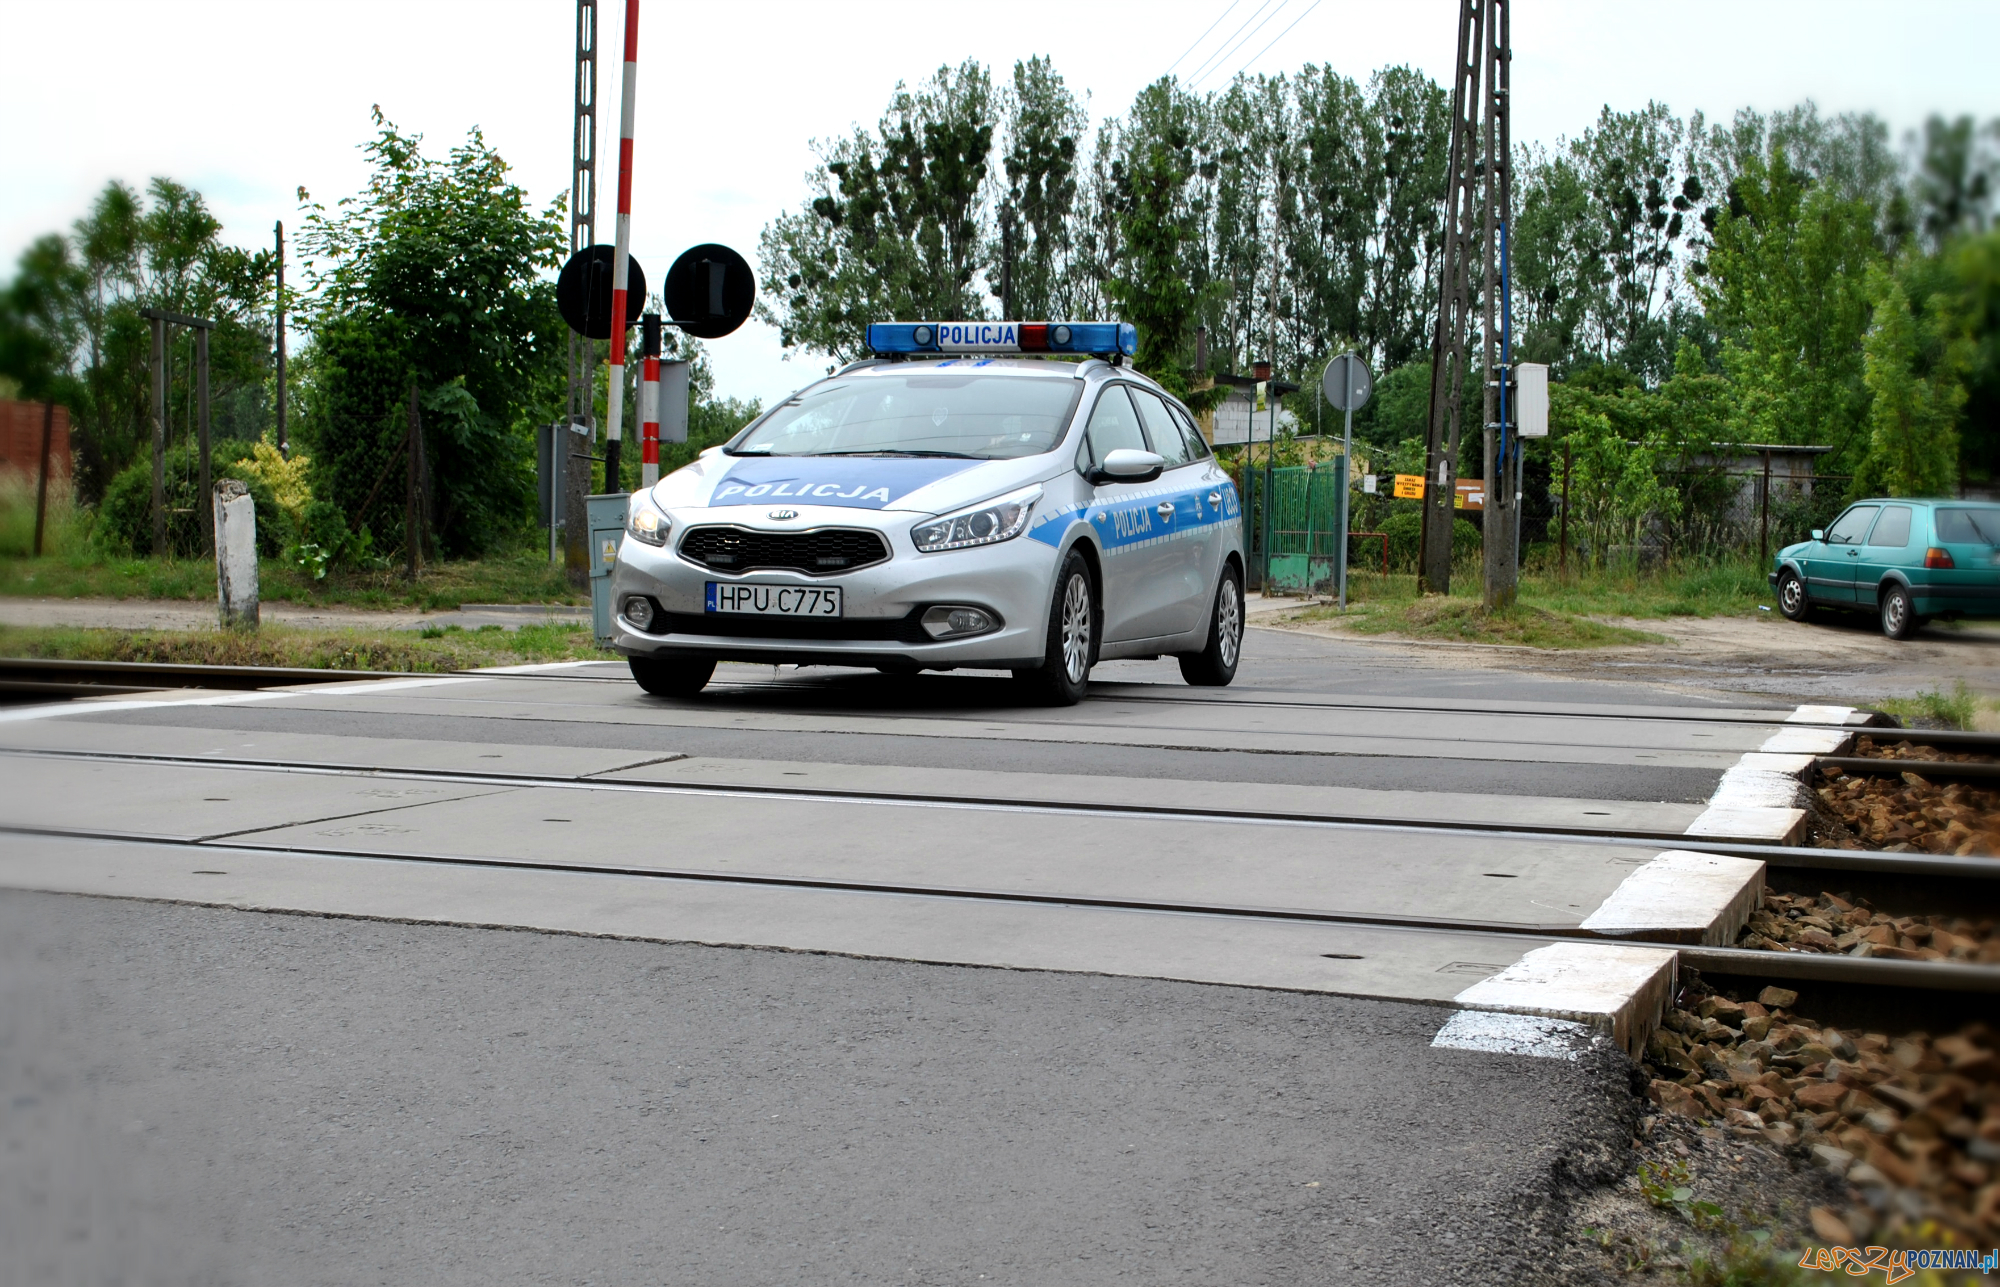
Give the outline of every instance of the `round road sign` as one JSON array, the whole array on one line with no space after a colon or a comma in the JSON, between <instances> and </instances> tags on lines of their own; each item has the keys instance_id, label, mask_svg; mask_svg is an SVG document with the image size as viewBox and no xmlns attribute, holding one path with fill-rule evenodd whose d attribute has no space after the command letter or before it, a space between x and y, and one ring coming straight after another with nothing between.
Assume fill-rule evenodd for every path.
<instances>
[{"instance_id":1,"label":"round road sign","mask_svg":"<svg viewBox=\"0 0 2000 1287\"><path fill-rule=\"evenodd\" d=\"M1343 353L1330 360L1323 377L1322 390L1329 403L1338 411L1358 411L1367 404L1372 394L1372 376L1364 361L1355 353Z\"/></svg>"},{"instance_id":2,"label":"round road sign","mask_svg":"<svg viewBox=\"0 0 2000 1287\"><path fill-rule=\"evenodd\" d=\"M685 251L670 268L661 292L669 315L685 333L705 340L728 335L741 326L751 313L756 293L754 273L741 255L724 245L702 244Z\"/></svg>"},{"instance_id":3,"label":"round road sign","mask_svg":"<svg viewBox=\"0 0 2000 1287\"><path fill-rule=\"evenodd\" d=\"M557 287L557 302L560 315L575 332L589 339L608 340L611 336L612 279L615 249L610 245L593 245L575 253L560 271ZM637 259L628 254L628 282L625 327L636 325L642 314L647 293L647 279Z\"/></svg>"}]
</instances>

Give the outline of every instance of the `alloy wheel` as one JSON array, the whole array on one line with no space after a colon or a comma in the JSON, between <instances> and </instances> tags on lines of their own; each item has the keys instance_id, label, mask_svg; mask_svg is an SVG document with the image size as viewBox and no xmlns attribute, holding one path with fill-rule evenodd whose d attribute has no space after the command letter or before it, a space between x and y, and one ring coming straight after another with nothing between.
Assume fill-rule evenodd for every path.
<instances>
[{"instance_id":1,"label":"alloy wheel","mask_svg":"<svg viewBox=\"0 0 2000 1287\"><path fill-rule=\"evenodd\" d=\"M1785 577L1781 589L1781 610L1788 616L1796 615L1803 600L1804 592L1802 583L1795 577Z\"/></svg>"},{"instance_id":2,"label":"alloy wheel","mask_svg":"<svg viewBox=\"0 0 2000 1287\"><path fill-rule=\"evenodd\" d=\"M1225 576L1222 581L1218 602L1216 625L1220 658L1225 667L1233 668L1236 663L1242 630L1242 618L1240 590L1233 577Z\"/></svg>"},{"instance_id":3,"label":"alloy wheel","mask_svg":"<svg viewBox=\"0 0 2000 1287\"><path fill-rule=\"evenodd\" d=\"M1064 596L1061 624L1061 640L1065 672L1072 685L1084 682L1090 663L1091 623L1091 607L1088 579L1078 572L1070 578Z\"/></svg>"}]
</instances>

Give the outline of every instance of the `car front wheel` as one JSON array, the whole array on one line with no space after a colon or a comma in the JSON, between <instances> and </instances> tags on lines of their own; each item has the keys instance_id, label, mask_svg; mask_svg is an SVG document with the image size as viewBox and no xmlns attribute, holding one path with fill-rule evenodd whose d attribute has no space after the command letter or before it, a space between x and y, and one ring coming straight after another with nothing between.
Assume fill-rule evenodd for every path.
<instances>
[{"instance_id":1,"label":"car front wheel","mask_svg":"<svg viewBox=\"0 0 2000 1287\"><path fill-rule=\"evenodd\" d=\"M1789 569L1780 574L1777 590L1780 610L1784 616L1793 621L1804 621L1808 619L1811 609L1804 581L1794 572Z\"/></svg>"},{"instance_id":2,"label":"car front wheel","mask_svg":"<svg viewBox=\"0 0 2000 1287\"><path fill-rule=\"evenodd\" d=\"M1879 597L1881 630L1886 637L1900 641L1908 638L1915 630L1919 624L1908 589L1896 583L1883 587Z\"/></svg>"},{"instance_id":3,"label":"car front wheel","mask_svg":"<svg viewBox=\"0 0 2000 1287\"><path fill-rule=\"evenodd\" d=\"M1064 560L1057 578L1049 620L1043 664L1037 668L1014 671L1016 677L1042 700L1054 705L1074 705L1084 697L1094 656L1096 613L1093 582L1084 559L1073 552Z\"/></svg>"},{"instance_id":4,"label":"car front wheel","mask_svg":"<svg viewBox=\"0 0 2000 1287\"><path fill-rule=\"evenodd\" d=\"M1192 686L1226 686L1234 679L1240 655L1243 626L1243 603L1239 575L1233 565L1224 564L1212 606L1211 627L1207 644L1202 652L1182 655L1177 659L1185 681Z\"/></svg>"},{"instance_id":5,"label":"car front wheel","mask_svg":"<svg viewBox=\"0 0 2000 1287\"><path fill-rule=\"evenodd\" d=\"M663 659L630 657L628 661L634 679L645 692L656 697L690 697L700 692L710 680L716 664L714 659L667 658Z\"/></svg>"}]
</instances>

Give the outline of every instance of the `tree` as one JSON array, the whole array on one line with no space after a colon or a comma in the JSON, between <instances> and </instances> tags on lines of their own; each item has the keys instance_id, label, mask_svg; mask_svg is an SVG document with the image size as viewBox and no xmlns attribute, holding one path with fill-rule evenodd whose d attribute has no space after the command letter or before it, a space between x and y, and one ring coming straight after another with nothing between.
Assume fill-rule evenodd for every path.
<instances>
[{"instance_id":1,"label":"tree","mask_svg":"<svg viewBox=\"0 0 2000 1287\"><path fill-rule=\"evenodd\" d=\"M970 59L956 69L942 68L913 93L899 85L874 135L858 128L848 137L815 146L821 161L807 178L813 195L802 209L776 218L759 237L762 286L757 315L779 329L783 345L849 360L863 351L867 323L883 320L983 318L989 315L974 279L990 265L982 199L986 192L996 119L990 75Z\"/></svg>"},{"instance_id":2,"label":"tree","mask_svg":"<svg viewBox=\"0 0 2000 1287\"><path fill-rule=\"evenodd\" d=\"M1856 482L1856 493L1898 496L1938 496L1950 494L1957 482L1958 449L1956 423L1966 395L1961 376L1969 345L1956 318L1951 317L1947 295L1936 295L1920 324L1902 282L1879 263L1871 267L1867 284L1875 309L1865 345L1866 384L1871 394L1868 453Z\"/></svg>"},{"instance_id":3,"label":"tree","mask_svg":"<svg viewBox=\"0 0 2000 1287\"><path fill-rule=\"evenodd\" d=\"M1702 289L1703 298L1723 340L1722 363L1737 392L1730 433L1740 442L1815 443L1835 447L1829 473L1852 472L1865 449L1867 392L1862 383L1861 340L1867 328L1869 306L1864 285L1869 267L1884 258L1876 237L1877 212L1865 200L1845 196L1794 167L1781 145L1766 157L1747 160L1730 186L1728 207L1717 219Z\"/></svg>"},{"instance_id":4,"label":"tree","mask_svg":"<svg viewBox=\"0 0 2000 1287\"><path fill-rule=\"evenodd\" d=\"M1199 409L1206 400L1191 389L1193 331L1199 300L1200 263L1192 253L1199 245L1198 221L1187 200L1188 181L1198 168L1196 103L1167 78L1141 92L1124 138L1125 152L1112 171L1122 250L1106 292L1139 333L1135 366Z\"/></svg>"},{"instance_id":5,"label":"tree","mask_svg":"<svg viewBox=\"0 0 2000 1287\"><path fill-rule=\"evenodd\" d=\"M400 533L401 489L378 483L404 450L409 392L414 387L424 412L424 454L436 503L431 518L444 553L465 555L491 546L531 517L533 503L531 424L551 416L550 394L566 341L549 277L566 243L560 199L538 214L476 128L442 160L423 155L421 135L402 133L377 107L372 114L378 132L364 149L374 168L365 189L327 209L300 192L309 212L297 241L314 294L304 318L312 332L302 432L314 448L315 484L341 500L353 525L371 524L378 538Z\"/></svg>"},{"instance_id":6,"label":"tree","mask_svg":"<svg viewBox=\"0 0 2000 1287\"><path fill-rule=\"evenodd\" d=\"M1005 319L1053 319L1070 316L1063 308L1074 294L1073 219L1079 191L1080 146L1089 122L1082 108L1045 56L1015 64L1012 88L1003 101L1004 172L1006 189L998 207L998 236L989 249L989 282Z\"/></svg>"},{"instance_id":7,"label":"tree","mask_svg":"<svg viewBox=\"0 0 2000 1287\"><path fill-rule=\"evenodd\" d=\"M1950 122L1935 114L1926 121L1912 189L1915 219L1929 249L1940 250L1957 234L1984 232L1990 219L1996 187L2000 187L2000 118L1989 122L1984 130L1977 130L1972 116L1962 116Z\"/></svg>"}]
</instances>

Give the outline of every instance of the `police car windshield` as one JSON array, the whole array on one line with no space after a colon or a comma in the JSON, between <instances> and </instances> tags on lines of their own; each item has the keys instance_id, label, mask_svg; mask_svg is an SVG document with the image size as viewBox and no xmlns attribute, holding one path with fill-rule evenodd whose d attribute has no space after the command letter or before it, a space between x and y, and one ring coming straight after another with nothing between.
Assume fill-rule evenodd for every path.
<instances>
[{"instance_id":1,"label":"police car windshield","mask_svg":"<svg viewBox=\"0 0 2000 1287\"><path fill-rule=\"evenodd\" d=\"M1059 440L1077 383L1071 379L973 374L871 374L814 386L782 405L732 448L730 453L780 456L907 455L997 459L1033 456L1051 450Z\"/></svg>"}]
</instances>

